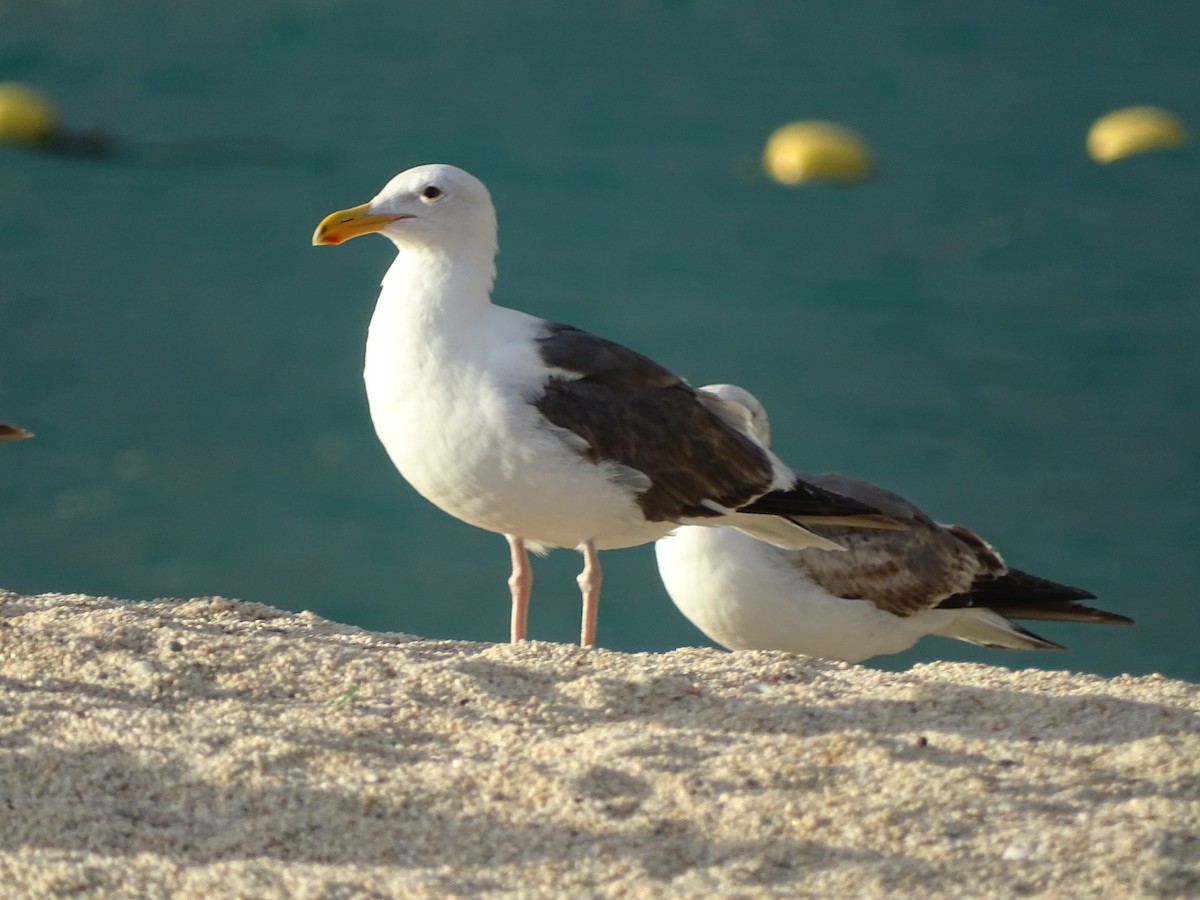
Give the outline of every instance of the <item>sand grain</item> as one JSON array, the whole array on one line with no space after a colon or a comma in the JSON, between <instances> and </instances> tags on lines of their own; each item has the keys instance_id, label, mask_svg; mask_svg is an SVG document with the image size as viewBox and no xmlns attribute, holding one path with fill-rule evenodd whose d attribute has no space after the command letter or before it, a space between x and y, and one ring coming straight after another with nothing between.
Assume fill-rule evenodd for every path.
<instances>
[{"instance_id":1,"label":"sand grain","mask_svg":"<svg viewBox=\"0 0 1200 900\"><path fill-rule=\"evenodd\" d=\"M0 595L0 879L19 896L331 897L392 896L847 896L1195 896L1200 885L1200 688L1160 677L1114 678L958 664L923 665L901 674L772 653L728 653L695 649L637 656L536 642L517 646L419 640L408 635L376 634L251 603L216 598L140 603L66 595Z\"/></svg>"}]
</instances>

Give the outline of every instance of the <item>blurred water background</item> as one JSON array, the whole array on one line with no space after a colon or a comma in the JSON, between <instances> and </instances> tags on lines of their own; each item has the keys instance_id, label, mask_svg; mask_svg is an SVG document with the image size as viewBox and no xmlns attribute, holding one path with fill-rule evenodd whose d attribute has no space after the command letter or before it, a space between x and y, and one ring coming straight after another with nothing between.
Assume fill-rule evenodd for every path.
<instances>
[{"instance_id":1,"label":"blurred water background","mask_svg":"<svg viewBox=\"0 0 1200 900\"><path fill-rule=\"evenodd\" d=\"M315 612L344 622L435 637L504 640L507 634L506 543L455 521L420 499L396 474L373 435L360 378L365 328L392 248L377 237L322 251L308 246L315 223L328 212L368 200L394 173L421 162L455 162L490 185L502 222L498 302L595 331L648 353L697 384L729 380L754 390L772 412L777 449L798 467L854 473L898 490L939 518L973 525L1022 569L1091 588L1104 607L1135 616L1135 628L1037 624L1036 630L1073 648L1066 654L997 653L937 638L875 664L892 668L936 658L1200 679L1195 573L1200 532L1200 172L1195 151L1141 156L1101 167L1084 154L1090 121L1116 106L1156 102L1200 126L1200 4L1177 2L854 3L616 2L601 4L271 0L211 0L201 3L0 0L0 80L30 82L53 95L67 124L157 143L140 160L78 160L0 148L0 418L36 431L36 439L0 446L0 586L23 592L75 591L135 598L221 594ZM867 135L879 160L876 178L859 186L784 188L761 176L757 158L768 132L791 118L836 118ZM609 648L647 652L706 642L670 605L647 547L607 553L599 641ZM578 635L577 554L562 550L535 564L531 636L568 642Z\"/></svg>"}]
</instances>

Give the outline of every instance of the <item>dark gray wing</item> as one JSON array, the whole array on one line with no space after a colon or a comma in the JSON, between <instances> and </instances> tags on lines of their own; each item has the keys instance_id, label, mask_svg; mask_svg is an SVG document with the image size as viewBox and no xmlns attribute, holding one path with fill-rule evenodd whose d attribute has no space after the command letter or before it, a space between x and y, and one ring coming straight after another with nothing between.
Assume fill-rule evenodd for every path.
<instances>
[{"instance_id":1,"label":"dark gray wing","mask_svg":"<svg viewBox=\"0 0 1200 900\"><path fill-rule=\"evenodd\" d=\"M800 477L790 489L773 491L740 508L740 512L768 515L785 516L798 520L816 520L813 524L821 524L819 519L841 520L854 527L865 527L899 529L905 527L902 521L881 511L879 508L808 482ZM826 527L833 526L831 521Z\"/></svg>"},{"instance_id":2,"label":"dark gray wing","mask_svg":"<svg viewBox=\"0 0 1200 900\"><path fill-rule=\"evenodd\" d=\"M537 339L540 356L545 364L580 376L550 378L534 405L547 420L580 436L588 446L580 451L593 462L610 460L639 471L649 477L652 486L637 496L643 512L649 521L674 521L722 514L703 501L736 510L768 491L774 479L772 463L761 447L717 416L684 381L652 360L618 344L566 325L546 323L545 333Z\"/></svg>"},{"instance_id":3,"label":"dark gray wing","mask_svg":"<svg viewBox=\"0 0 1200 900\"><path fill-rule=\"evenodd\" d=\"M901 496L870 482L837 473L808 473L797 470L796 474L802 480L825 489L861 502L898 521L933 527L938 527L922 510Z\"/></svg>"}]
</instances>

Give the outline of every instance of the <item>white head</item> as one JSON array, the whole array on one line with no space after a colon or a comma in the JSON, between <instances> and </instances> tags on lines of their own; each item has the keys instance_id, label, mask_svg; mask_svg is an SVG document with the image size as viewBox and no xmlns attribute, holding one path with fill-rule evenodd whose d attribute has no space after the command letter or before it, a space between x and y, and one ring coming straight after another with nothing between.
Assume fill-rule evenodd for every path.
<instances>
[{"instance_id":1,"label":"white head","mask_svg":"<svg viewBox=\"0 0 1200 900\"><path fill-rule=\"evenodd\" d=\"M701 392L716 396L727 404L732 404L740 418L744 419L746 429L761 445L769 449L771 445L770 425L766 410L754 395L739 386L728 384L714 384L699 388Z\"/></svg>"},{"instance_id":2,"label":"white head","mask_svg":"<svg viewBox=\"0 0 1200 900\"><path fill-rule=\"evenodd\" d=\"M410 169L396 176L368 203L330 214L319 224L313 237L313 245L337 244L362 234L377 232L387 237L401 250L413 247L452 250L476 249L492 257L496 251L496 216L489 192L482 182L462 169L444 164L431 164Z\"/></svg>"}]
</instances>

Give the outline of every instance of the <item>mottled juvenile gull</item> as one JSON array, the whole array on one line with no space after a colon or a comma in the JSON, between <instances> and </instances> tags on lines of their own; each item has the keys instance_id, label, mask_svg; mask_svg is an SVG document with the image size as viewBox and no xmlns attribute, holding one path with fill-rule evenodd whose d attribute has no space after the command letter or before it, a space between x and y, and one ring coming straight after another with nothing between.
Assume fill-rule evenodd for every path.
<instances>
[{"instance_id":1,"label":"mottled juvenile gull","mask_svg":"<svg viewBox=\"0 0 1200 900\"><path fill-rule=\"evenodd\" d=\"M1093 594L1010 568L991 545L963 525L939 525L905 499L867 482L843 476L797 473L803 480L866 503L908 526L904 530L874 531L818 526L819 533L847 548L845 553L827 554L777 548L731 528L681 528L655 544L659 570L669 595L686 617L711 639L731 649L781 650L855 662L877 655L904 651L925 635L936 634L986 646L1016 649L1063 649L1009 621L1013 618L1087 622L1130 623L1130 618L1081 605ZM769 423L764 408L748 391L729 384L701 388L745 409L753 436L770 447Z\"/></svg>"},{"instance_id":2,"label":"mottled juvenile gull","mask_svg":"<svg viewBox=\"0 0 1200 900\"><path fill-rule=\"evenodd\" d=\"M531 578L526 549L578 548L586 560L579 580L584 609L581 644L593 646L600 582L597 551L655 541L679 524L728 523L782 547L841 548L804 527L810 523L836 521L848 527L879 526L881 518L867 505L798 481L794 473L744 432L744 409L701 394L649 359L613 342L491 303L498 229L491 197L482 182L452 165L427 165L396 175L371 202L327 216L316 229L313 244L335 244L368 232L383 233L399 251L385 277L368 333L364 376L373 423L395 466L422 496L457 518L507 537L511 550L512 640L524 639ZM773 504L768 512L754 506L765 494Z\"/></svg>"}]
</instances>

